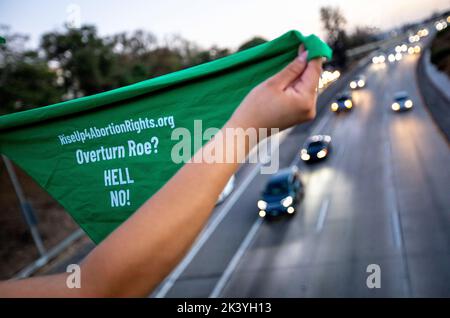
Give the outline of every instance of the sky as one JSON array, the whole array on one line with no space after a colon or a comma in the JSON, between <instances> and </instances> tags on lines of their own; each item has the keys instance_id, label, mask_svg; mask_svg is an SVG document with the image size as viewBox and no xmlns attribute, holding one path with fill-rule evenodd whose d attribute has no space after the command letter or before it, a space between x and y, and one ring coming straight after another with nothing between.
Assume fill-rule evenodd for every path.
<instances>
[{"instance_id":1,"label":"sky","mask_svg":"<svg viewBox=\"0 0 450 318\"><path fill-rule=\"evenodd\" d=\"M141 29L152 32L159 38L177 34L195 42L205 48L215 45L234 49L247 40L256 35L272 39L292 29L296 29L305 34L313 33L324 36L320 23L319 8L325 5L339 6L348 21L347 28L350 30L358 25L376 26L384 30L427 17L432 13L450 8L450 0L312 0L308 1L298 0L121 0L0 0L0 24L9 25L13 31L30 35L30 47L37 46L41 34L48 31L61 30L64 23L69 20L78 23L96 25L101 35L109 35L120 32Z\"/></svg>"}]
</instances>

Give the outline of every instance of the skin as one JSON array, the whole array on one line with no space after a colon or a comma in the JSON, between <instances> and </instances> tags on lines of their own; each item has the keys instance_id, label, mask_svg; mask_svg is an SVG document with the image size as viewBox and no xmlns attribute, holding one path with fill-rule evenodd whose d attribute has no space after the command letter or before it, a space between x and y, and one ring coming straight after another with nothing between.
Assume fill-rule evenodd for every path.
<instances>
[{"instance_id":1,"label":"skin","mask_svg":"<svg viewBox=\"0 0 450 318\"><path fill-rule=\"evenodd\" d=\"M89 254L81 264L81 288L69 289L65 284L70 273L30 278L21 280L0 282L0 297L144 297L149 295L180 261L204 226L214 207L218 196L239 165L238 161L223 163L207 163L187 163L154 195L149 199L125 222L112 233ZM298 57L282 70L253 89L246 97L222 129L249 128L277 128L281 130L314 119L316 112L317 87L322 65L322 59L314 59L307 63L307 52L300 46ZM191 161L205 153L222 146L224 151L235 150L239 147L244 147L246 155L254 145L249 139L234 142L225 137L220 143L215 137L195 154Z\"/></svg>"}]
</instances>

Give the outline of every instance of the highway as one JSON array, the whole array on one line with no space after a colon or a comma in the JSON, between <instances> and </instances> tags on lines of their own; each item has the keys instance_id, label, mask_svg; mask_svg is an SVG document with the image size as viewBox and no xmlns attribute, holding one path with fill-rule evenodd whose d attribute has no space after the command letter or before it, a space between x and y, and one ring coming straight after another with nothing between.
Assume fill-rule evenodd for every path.
<instances>
[{"instance_id":1,"label":"highway","mask_svg":"<svg viewBox=\"0 0 450 318\"><path fill-rule=\"evenodd\" d=\"M287 133L280 147L280 162L282 167L297 165L301 171L306 191L295 217L269 221L259 218L256 203L268 177L259 173L258 166L248 164L237 173L235 191L214 212L208 225L187 257L152 296L157 297L432 297L450 297L450 287L450 152L448 144L430 116L417 87L416 66L419 55L405 55L401 61L379 65L368 64L359 73L366 77L367 87L353 92L355 107L350 113L336 114L328 110L331 98L338 92L338 88L329 88L319 97L318 108L324 108L312 123L298 126ZM332 138L333 151L327 160L316 164L307 165L301 162L298 154L306 138L313 134L329 134ZM401 90L407 91L414 103L413 110L403 113L394 113L390 108L394 93ZM371 264L379 265L381 272L381 288L369 289L366 284L367 268Z\"/></svg>"}]
</instances>

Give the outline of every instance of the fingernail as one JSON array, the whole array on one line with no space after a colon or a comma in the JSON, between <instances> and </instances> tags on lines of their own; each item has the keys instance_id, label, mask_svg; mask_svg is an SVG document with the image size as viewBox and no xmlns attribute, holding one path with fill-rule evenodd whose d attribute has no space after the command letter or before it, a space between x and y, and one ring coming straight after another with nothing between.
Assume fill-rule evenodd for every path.
<instances>
[{"instance_id":1,"label":"fingernail","mask_svg":"<svg viewBox=\"0 0 450 318\"><path fill-rule=\"evenodd\" d=\"M306 62L308 53L308 51L305 51L301 53L298 58L301 62Z\"/></svg>"},{"instance_id":2,"label":"fingernail","mask_svg":"<svg viewBox=\"0 0 450 318\"><path fill-rule=\"evenodd\" d=\"M305 50L305 48L303 44L301 44L299 48L299 54L303 53Z\"/></svg>"}]
</instances>

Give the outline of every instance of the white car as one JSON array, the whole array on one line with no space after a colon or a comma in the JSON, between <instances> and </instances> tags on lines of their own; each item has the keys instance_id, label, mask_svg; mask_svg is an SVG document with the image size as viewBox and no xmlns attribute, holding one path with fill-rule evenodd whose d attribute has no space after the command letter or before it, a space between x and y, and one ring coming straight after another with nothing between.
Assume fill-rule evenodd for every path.
<instances>
[{"instance_id":1,"label":"white car","mask_svg":"<svg viewBox=\"0 0 450 318\"><path fill-rule=\"evenodd\" d=\"M230 195L234 188L235 182L235 177L233 174L225 186L223 190L219 196L217 201L216 204L216 205L221 203Z\"/></svg>"}]
</instances>

